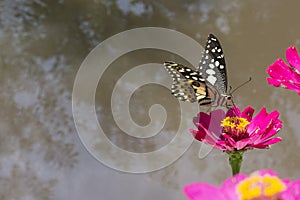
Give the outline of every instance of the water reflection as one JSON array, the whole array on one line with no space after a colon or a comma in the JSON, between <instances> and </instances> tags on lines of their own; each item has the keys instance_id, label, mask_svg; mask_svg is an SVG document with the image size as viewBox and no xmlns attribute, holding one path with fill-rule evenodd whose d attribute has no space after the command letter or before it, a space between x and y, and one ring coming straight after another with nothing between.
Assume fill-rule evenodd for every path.
<instances>
[{"instance_id":1,"label":"water reflection","mask_svg":"<svg viewBox=\"0 0 300 200\"><path fill-rule=\"evenodd\" d=\"M299 97L292 92L269 87L265 80L265 68L277 58L284 56L285 48L291 45L299 45L299 26L297 26L299 17L299 2L291 1L287 3L277 0L242 2L235 0L208 1L194 0L181 2L160 0L152 1L109 0L105 1L63 1L27 0L17 1L3 0L0 4L0 80L1 86L0 139L0 185L1 199L137 199L184 199L181 189L184 184L198 180L218 184L230 174L226 156L220 152L215 151L202 161L197 158L199 144L195 143L183 157L171 166L155 173L140 175L123 174L110 169L95 161L84 148L78 137L74 126L71 108L71 96L74 79L80 64L91 49L105 39L119 32L136 27L151 26L159 26L178 30L196 39L203 45L209 32L215 33L222 42L228 65L230 83L234 86L252 77L254 81L237 92L235 99L241 107L250 104L258 109L266 105L269 111L276 109L281 110L284 127L281 133L284 140L283 144L275 145L270 151L252 151L245 154L244 172L250 172L256 169L270 167L278 171L283 177L298 178L299 155L297 153L300 147L298 131L299 105ZM134 141L121 134L113 121L107 104L100 99L110 96L110 82L115 81L124 72L137 64L155 60L161 61L174 59L174 55L137 52L134 56L117 62L124 68L111 68L111 73L103 82L107 87L107 91L96 94L98 115L105 116L106 127L111 134L110 138L118 145L134 151L142 152L158 148L171 139L178 120L176 113L176 100L171 97L165 89L157 87L144 87L135 93L131 104L133 117L139 124L147 124L149 118L145 115L153 102L161 101L173 117L168 119L163 131L151 141ZM162 135L166 132L172 134Z\"/></svg>"}]
</instances>

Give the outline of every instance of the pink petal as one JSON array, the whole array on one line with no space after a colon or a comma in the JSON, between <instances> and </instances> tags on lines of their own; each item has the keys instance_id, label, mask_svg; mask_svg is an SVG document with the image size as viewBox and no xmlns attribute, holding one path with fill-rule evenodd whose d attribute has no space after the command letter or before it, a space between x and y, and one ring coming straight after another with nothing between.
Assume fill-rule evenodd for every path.
<instances>
[{"instance_id":1,"label":"pink petal","mask_svg":"<svg viewBox=\"0 0 300 200\"><path fill-rule=\"evenodd\" d=\"M211 111L209 115L205 113L201 112L199 113L197 117L193 118L195 119L193 120L195 125L198 126L197 123L202 124L202 127L213 133L218 136L221 134L222 128L220 125L225 116L225 112L221 109L216 109L218 110Z\"/></svg>"},{"instance_id":2,"label":"pink petal","mask_svg":"<svg viewBox=\"0 0 300 200\"><path fill-rule=\"evenodd\" d=\"M300 199L300 180L296 180L296 181L288 183L287 185L287 189L283 192L281 194L281 198L284 200L295 200Z\"/></svg>"},{"instance_id":3,"label":"pink petal","mask_svg":"<svg viewBox=\"0 0 300 200\"><path fill-rule=\"evenodd\" d=\"M206 129L200 130L197 131L197 130L190 129L190 131L193 135L196 140L201 141L207 143L211 145L213 145L217 142L216 138L209 133Z\"/></svg>"},{"instance_id":4,"label":"pink petal","mask_svg":"<svg viewBox=\"0 0 300 200\"><path fill-rule=\"evenodd\" d=\"M251 145L252 147L262 149L269 147L271 145L282 141L282 139L278 137L277 138L273 138L260 143Z\"/></svg>"},{"instance_id":5,"label":"pink petal","mask_svg":"<svg viewBox=\"0 0 300 200\"><path fill-rule=\"evenodd\" d=\"M298 71L298 75L299 74L300 68L300 58L297 52L297 49L293 46L289 47L286 51L286 58L289 64L293 67Z\"/></svg>"},{"instance_id":6,"label":"pink petal","mask_svg":"<svg viewBox=\"0 0 300 200\"><path fill-rule=\"evenodd\" d=\"M237 150L240 150L245 148L248 144L248 141L250 140L239 140L241 141L237 141L235 146Z\"/></svg>"},{"instance_id":7,"label":"pink petal","mask_svg":"<svg viewBox=\"0 0 300 200\"><path fill-rule=\"evenodd\" d=\"M277 120L277 119L279 116L279 112L276 110L269 114L266 111L266 109L265 106L251 122L248 126L247 128L248 128L249 133L253 133L259 126L259 130L260 129L258 133L262 133L268 128L269 128L271 121Z\"/></svg>"},{"instance_id":8,"label":"pink petal","mask_svg":"<svg viewBox=\"0 0 300 200\"><path fill-rule=\"evenodd\" d=\"M219 143L220 141L217 140L217 138L204 128L203 128L201 124L197 124L199 129L198 131L196 130L190 129L190 132L193 134L194 138L200 141L208 144L212 146L221 150L225 150L224 149Z\"/></svg>"},{"instance_id":9,"label":"pink petal","mask_svg":"<svg viewBox=\"0 0 300 200\"><path fill-rule=\"evenodd\" d=\"M230 145L229 145L225 142L224 141L220 141L219 143L218 141L218 145L219 145L223 148L218 148L225 151L234 151L234 147Z\"/></svg>"},{"instance_id":10,"label":"pink petal","mask_svg":"<svg viewBox=\"0 0 300 200\"><path fill-rule=\"evenodd\" d=\"M254 108L253 108L250 106L248 106L248 108L247 106L241 114L241 117L244 118L246 118L249 122L253 119L252 118L254 112Z\"/></svg>"},{"instance_id":11,"label":"pink petal","mask_svg":"<svg viewBox=\"0 0 300 200\"><path fill-rule=\"evenodd\" d=\"M210 113L210 118L211 118L210 122L211 122L208 127L208 131L214 134L218 137L221 135L223 127L221 127L221 122L225 117L225 112L223 110L219 109L217 110L216 110Z\"/></svg>"},{"instance_id":12,"label":"pink petal","mask_svg":"<svg viewBox=\"0 0 300 200\"><path fill-rule=\"evenodd\" d=\"M226 198L218 187L210 185L206 183L194 183L184 187L184 192L186 196L187 196L189 200L225 200L228 198Z\"/></svg>"},{"instance_id":13,"label":"pink petal","mask_svg":"<svg viewBox=\"0 0 300 200\"><path fill-rule=\"evenodd\" d=\"M267 115L263 121L262 119L260 125L259 128L260 126L260 131L262 131L262 132L269 128L273 125L272 122L277 121L278 118L280 114L277 110L275 110L269 114L268 113L268 117Z\"/></svg>"},{"instance_id":14,"label":"pink petal","mask_svg":"<svg viewBox=\"0 0 300 200\"><path fill-rule=\"evenodd\" d=\"M227 139L228 143L233 147L235 147L236 143L234 139L229 135L225 133L224 132L223 137Z\"/></svg>"},{"instance_id":15,"label":"pink petal","mask_svg":"<svg viewBox=\"0 0 300 200\"><path fill-rule=\"evenodd\" d=\"M300 89L300 83L296 82L291 83L289 82L284 82L286 83L282 83L281 86L281 87L291 90L293 90L299 93Z\"/></svg>"},{"instance_id":16,"label":"pink petal","mask_svg":"<svg viewBox=\"0 0 300 200\"><path fill-rule=\"evenodd\" d=\"M236 193L236 186L243 180L249 176L242 174L238 174L234 176L225 180L222 185L221 188L221 189L228 199L233 200L237 200L239 199L237 194Z\"/></svg>"},{"instance_id":17,"label":"pink petal","mask_svg":"<svg viewBox=\"0 0 300 200\"><path fill-rule=\"evenodd\" d=\"M280 80L272 78L267 78L267 80L269 84L274 86L276 87L280 87L298 92L298 95L300 95L300 76L299 79L297 81L292 81L292 79L296 80L294 79L296 78L292 78L289 80ZM296 75L294 73L293 77Z\"/></svg>"},{"instance_id":18,"label":"pink petal","mask_svg":"<svg viewBox=\"0 0 300 200\"><path fill-rule=\"evenodd\" d=\"M279 59L278 59L272 64L268 67L267 72L272 78L279 80L290 80L293 75L292 75L293 73L288 65L287 66L281 58Z\"/></svg>"},{"instance_id":19,"label":"pink petal","mask_svg":"<svg viewBox=\"0 0 300 200\"><path fill-rule=\"evenodd\" d=\"M262 108L258 114L253 118L251 122L248 126L247 128L249 132L250 133L254 132L259 126L262 120L264 120L267 116L268 115L266 111L266 110L265 106L264 108Z\"/></svg>"},{"instance_id":20,"label":"pink petal","mask_svg":"<svg viewBox=\"0 0 300 200\"><path fill-rule=\"evenodd\" d=\"M268 84L272 85L276 87L282 87L282 81L280 80L275 79L271 78L267 78Z\"/></svg>"},{"instance_id":21,"label":"pink petal","mask_svg":"<svg viewBox=\"0 0 300 200\"><path fill-rule=\"evenodd\" d=\"M287 89L296 91L300 97L300 58L295 47L291 45L286 51L286 56L287 60L290 65L290 66L286 65L282 59L277 59L274 63L270 65L266 71L271 77L267 79L268 83L276 87L282 87Z\"/></svg>"},{"instance_id":22,"label":"pink petal","mask_svg":"<svg viewBox=\"0 0 300 200\"><path fill-rule=\"evenodd\" d=\"M262 141L268 139L277 134L282 127L282 124L280 120L277 121L280 121L275 124L271 126L273 126L270 130L269 129L267 133L264 133L264 136L260 138Z\"/></svg>"},{"instance_id":23,"label":"pink petal","mask_svg":"<svg viewBox=\"0 0 300 200\"><path fill-rule=\"evenodd\" d=\"M246 145L251 145L255 143L257 141L261 141L260 138L261 140L261 135L254 133L250 135L249 138L246 138L239 141L239 142L244 143L248 144Z\"/></svg>"},{"instance_id":24,"label":"pink petal","mask_svg":"<svg viewBox=\"0 0 300 200\"><path fill-rule=\"evenodd\" d=\"M194 116L193 121L196 126L196 123L200 123L201 120L201 124L206 128L208 128L208 127L210 123L210 116L207 114L203 112L201 112L196 116L198 117L195 117Z\"/></svg>"},{"instance_id":25,"label":"pink petal","mask_svg":"<svg viewBox=\"0 0 300 200\"><path fill-rule=\"evenodd\" d=\"M230 117L239 116L241 115L240 109L236 106L234 106L234 107L229 109L226 114L226 117Z\"/></svg>"}]
</instances>

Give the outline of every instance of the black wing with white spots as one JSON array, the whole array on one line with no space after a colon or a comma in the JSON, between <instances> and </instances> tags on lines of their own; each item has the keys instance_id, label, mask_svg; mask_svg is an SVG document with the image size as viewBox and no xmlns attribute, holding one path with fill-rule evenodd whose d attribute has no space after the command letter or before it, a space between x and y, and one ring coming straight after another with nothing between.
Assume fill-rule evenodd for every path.
<instances>
[{"instance_id":1,"label":"black wing with white spots","mask_svg":"<svg viewBox=\"0 0 300 200\"><path fill-rule=\"evenodd\" d=\"M209 34L206 44L206 46L200 62L198 72L199 70L199 75L200 75L213 86L217 89L220 94L225 95L227 92L227 78L226 65L224 56L222 48L219 41L218 40L213 34Z\"/></svg>"},{"instance_id":2,"label":"black wing with white spots","mask_svg":"<svg viewBox=\"0 0 300 200\"><path fill-rule=\"evenodd\" d=\"M173 79L173 83L171 89L173 95L180 100L184 101L195 102L197 101L200 104L207 104L211 102L209 97L208 96L208 92L205 79L201 76L200 76L198 72L181 64L179 64L172 62L165 62L164 64L167 71L169 72Z\"/></svg>"}]
</instances>

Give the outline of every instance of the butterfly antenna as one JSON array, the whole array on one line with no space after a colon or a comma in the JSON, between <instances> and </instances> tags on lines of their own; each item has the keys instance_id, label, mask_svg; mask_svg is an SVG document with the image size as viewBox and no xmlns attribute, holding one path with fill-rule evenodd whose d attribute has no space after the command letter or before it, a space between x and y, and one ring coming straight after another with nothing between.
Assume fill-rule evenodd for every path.
<instances>
[{"instance_id":1,"label":"butterfly antenna","mask_svg":"<svg viewBox=\"0 0 300 200\"><path fill-rule=\"evenodd\" d=\"M249 77L249 80L246 81L233 90L230 94L232 94L237 90L251 81L252 79L253 78ZM230 89L229 91L231 91L231 86Z\"/></svg>"}]
</instances>

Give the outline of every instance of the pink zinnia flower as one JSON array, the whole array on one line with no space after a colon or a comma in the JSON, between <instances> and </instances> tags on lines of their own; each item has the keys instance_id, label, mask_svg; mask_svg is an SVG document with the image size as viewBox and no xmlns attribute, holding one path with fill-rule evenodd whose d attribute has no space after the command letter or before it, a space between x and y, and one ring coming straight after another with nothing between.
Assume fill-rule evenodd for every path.
<instances>
[{"instance_id":1,"label":"pink zinnia flower","mask_svg":"<svg viewBox=\"0 0 300 200\"><path fill-rule=\"evenodd\" d=\"M193 183L184 187L184 192L189 200L300 200L300 180L293 181L286 179L280 179L275 171L269 170L261 170L256 172L255 172L250 175L238 174L224 181L220 188L206 183Z\"/></svg>"},{"instance_id":2,"label":"pink zinnia flower","mask_svg":"<svg viewBox=\"0 0 300 200\"><path fill-rule=\"evenodd\" d=\"M266 108L264 108L253 118L254 109L250 106L241 112L239 108L235 106L234 108L230 109L226 113L221 109L213 110L209 115L201 111L194 119L194 123L198 128L198 130L189 129L196 139L221 150L229 151L230 152L255 148L263 149L271 146L269 145L282 141L279 137L272 138L282 128L282 122L278 118L280 113L276 110L270 113L270 114L266 112Z\"/></svg>"},{"instance_id":3,"label":"pink zinnia flower","mask_svg":"<svg viewBox=\"0 0 300 200\"><path fill-rule=\"evenodd\" d=\"M286 51L286 57L287 61L289 64L289 66L285 64L285 62L280 58L278 59L272 64L268 67L267 72L271 77L267 78L267 80L269 84L277 87L281 87L298 92L298 95L300 95L300 58L295 47L291 45Z\"/></svg>"}]
</instances>

